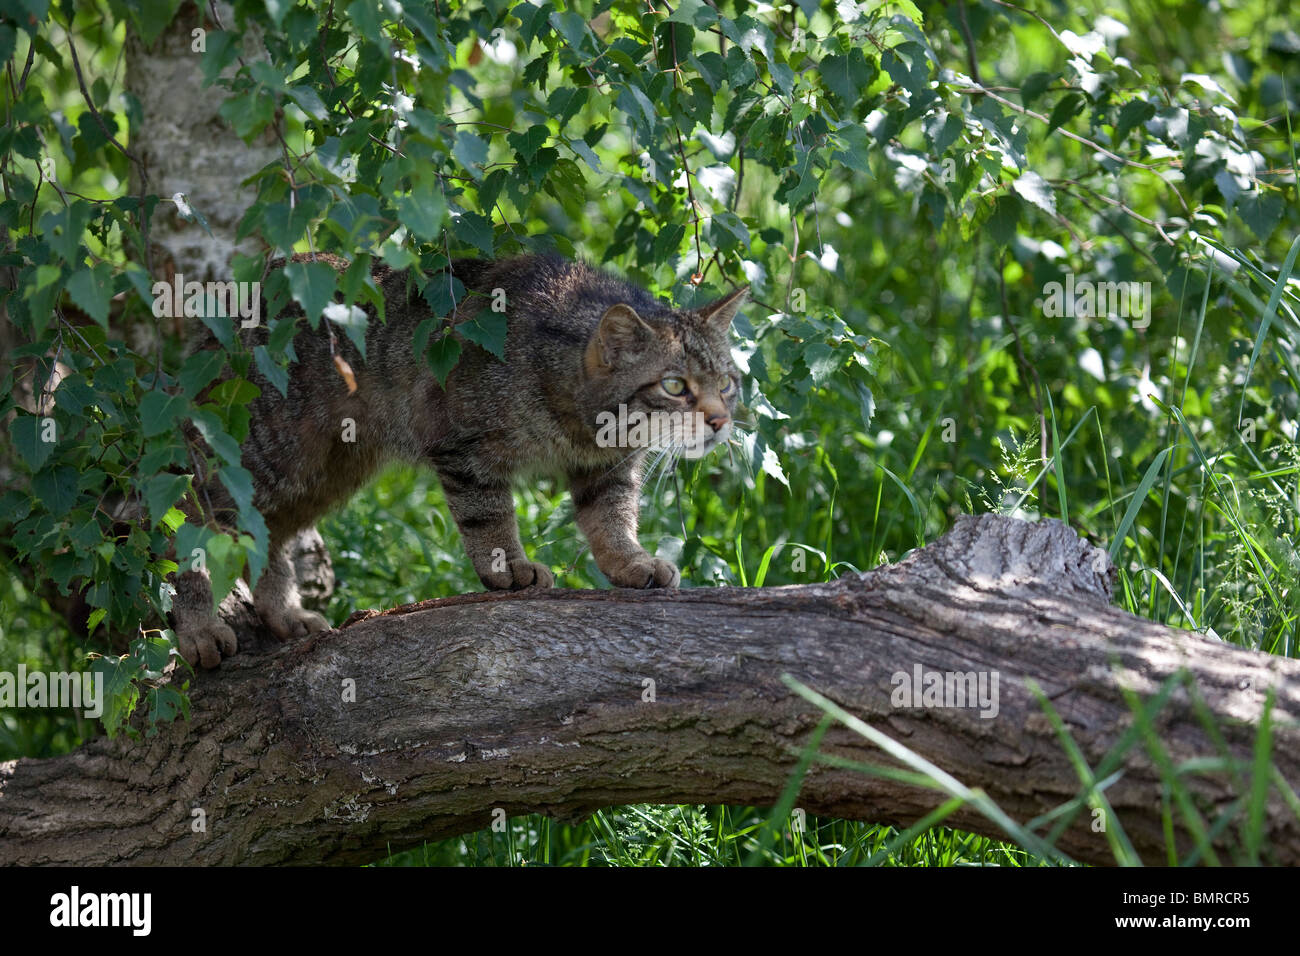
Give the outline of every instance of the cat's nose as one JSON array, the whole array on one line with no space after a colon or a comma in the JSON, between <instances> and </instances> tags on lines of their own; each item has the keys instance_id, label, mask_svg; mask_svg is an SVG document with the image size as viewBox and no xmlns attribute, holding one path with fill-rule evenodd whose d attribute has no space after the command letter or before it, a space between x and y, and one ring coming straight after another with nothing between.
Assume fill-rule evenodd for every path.
<instances>
[{"instance_id":1,"label":"cat's nose","mask_svg":"<svg viewBox=\"0 0 1300 956\"><path fill-rule=\"evenodd\" d=\"M715 433L721 430L729 421L729 416L721 414L715 414L706 418L707 423Z\"/></svg>"}]
</instances>

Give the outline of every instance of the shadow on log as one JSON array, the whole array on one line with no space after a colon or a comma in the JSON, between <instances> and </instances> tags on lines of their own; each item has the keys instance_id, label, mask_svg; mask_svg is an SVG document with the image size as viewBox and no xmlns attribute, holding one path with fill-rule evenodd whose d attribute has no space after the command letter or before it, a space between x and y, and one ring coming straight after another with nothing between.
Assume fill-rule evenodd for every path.
<instances>
[{"instance_id":1,"label":"shadow on log","mask_svg":"<svg viewBox=\"0 0 1300 956\"><path fill-rule=\"evenodd\" d=\"M1274 689L1272 755L1277 772L1294 789L1299 776L1300 661L1245 650L1137 618L1110 606L1109 560L1062 524L987 516L960 519L950 534L894 565L824 584L756 589L706 588L661 592L561 590L466 595L357 616L342 628L297 644L238 656L194 681L192 719L141 741L96 739L66 757L0 763L0 864L357 864L412 845L484 828L495 809L576 819L605 806L634 803L774 805L822 713L782 682L788 674L991 798L1019 822L1044 815L1081 792L1079 777L1027 681L1037 682L1094 769L1134 722L1125 688L1147 700L1182 669L1188 676L1151 720L1163 751L1154 757L1139 736L1104 794L1138 855L1149 864L1168 860L1162 814L1169 805L1159 763L1226 756L1195 713L1198 697L1213 717L1230 762L1180 777L1206 829L1238 800L1237 817L1217 834L1219 852L1243 845L1252 754L1269 687ZM944 801L944 795L878 776L814 763L796 803L808 813L907 826ZM997 675L996 716L980 706L894 706L896 686L917 670ZM1265 862L1300 864L1300 822L1274 786L1262 816L1261 853ZM1055 845L1077 861L1114 862L1109 841L1084 806ZM837 723L823 738L821 751L859 762L898 766L862 737ZM1005 833L967 806L944 822L998 838ZM1194 844L1175 800L1176 850L1182 857ZM194 832L195 810L201 810L206 832Z\"/></svg>"}]
</instances>

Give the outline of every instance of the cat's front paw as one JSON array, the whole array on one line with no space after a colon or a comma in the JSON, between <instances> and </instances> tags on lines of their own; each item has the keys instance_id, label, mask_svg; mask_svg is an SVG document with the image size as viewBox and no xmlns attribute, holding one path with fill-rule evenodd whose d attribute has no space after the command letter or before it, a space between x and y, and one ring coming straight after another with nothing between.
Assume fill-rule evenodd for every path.
<instances>
[{"instance_id":1,"label":"cat's front paw","mask_svg":"<svg viewBox=\"0 0 1300 956\"><path fill-rule=\"evenodd\" d=\"M617 565L608 569L601 567L602 571L614 587L621 587L642 589L658 587L667 588L677 588L680 583L680 573L675 564L644 552L622 560Z\"/></svg>"},{"instance_id":2,"label":"cat's front paw","mask_svg":"<svg viewBox=\"0 0 1300 956\"><path fill-rule=\"evenodd\" d=\"M238 646L237 638L232 628L215 617L185 626L178 625L176 631L180 655L192 666L200 665L206 669L217 668L223 657L230 657L236 653Z\"/></svg>"},{"instance_id":3,"label":"cat's front paw","mask_svg":"<svg viewBox=\"0 0 1300 956\"><path fill-rule=\"evenodd\" d=\"M266 626L278 637L283 640L291 640L332 629L329 621L320 614L298 606L288 606L269 609L259 609L259 615Z\"/></svg>"},{"instance_id":4,"label":"cat's front paw","mask_svg":"<svg viewBox=\"0 0 1300 956\"><path fill-rule=\"evenodd\" d=\"M548 566L522 558L509 561L505 571L491 571L481 576L484 585L493 590L517 590L530 587L548 588L553 586L555 577Z\"/></svg>"}]
</instances>

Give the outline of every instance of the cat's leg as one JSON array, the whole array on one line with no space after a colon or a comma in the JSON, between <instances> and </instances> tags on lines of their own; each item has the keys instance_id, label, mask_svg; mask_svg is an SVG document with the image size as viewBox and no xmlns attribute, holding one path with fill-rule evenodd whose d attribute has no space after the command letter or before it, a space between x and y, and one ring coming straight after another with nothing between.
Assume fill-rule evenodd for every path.
<instances>
[{"instance_id":1,"label":"cat's leg","mask_svg":"<svg viewBox=\"0 0 1300 956\"><path fill-rule=\"evenodd\" d=\"M485 484L468 470L444 459L435 464L451 513L460 531L466 552L479 578L488 589L513 590L532 586L551 587L554 582L553 574L545 564L528 560L520 540L513 497L508 484Z\"/></svg>"},{"instance_id":2,"label":"cat's leg","mask_svg":"<svg viewBox=\"0 0 1300 956\"><path fill-rule=\"evenodd\" d=\"M639 461L627 461L611 470L605 469L572 472L569 477L571 497L574 503L577 523L587 539L598 567L614 586L634 588L678 587L681 573L671 562L651 555L641 547L637 538L640 484Z\"/></svg>"},{"instance_id":3,"label":"cat's leg","mask_svg":"<svg viewBox=\"0 0 1300 956\"><path fill-rule=\"evenodd\" d=\"M332 629L328 620L321 615L303 607L291 558L292 537L273 542L269 549L268 562L253 592L254 607L262 621L272 632L282 639L290 639Z\"/></svg>"},{"instance_id":4,"label":"cat's leg","mask_svg":"<svg viewBox=\"0 0 1300 956\"><path fill-rule=\"evenodd\" d=\"M175 575L176 592L172 604L172 616L181 656L192 666L199 665L208 669L218 667L223 656L230 657L237 652L237 639L234 631L219 618L213 607L213 597L208 573L205 569L186 571Z\"/></svg>"}]
</instances>

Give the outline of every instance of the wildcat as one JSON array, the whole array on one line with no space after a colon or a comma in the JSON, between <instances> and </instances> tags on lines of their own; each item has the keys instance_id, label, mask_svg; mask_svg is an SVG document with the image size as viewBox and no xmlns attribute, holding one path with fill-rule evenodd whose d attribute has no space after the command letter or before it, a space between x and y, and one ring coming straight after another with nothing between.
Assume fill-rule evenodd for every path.
<instances>
[{"instance_id":1,"label":"wildcat","mask_svg":"<svg viewBox=\"0 0 1300 956\"><path fill-rule=\"evenodd\" d=\"M504 362L458 334L464 351L442 387L413 343L415 327L431 313L404 273L377 266L371 275L385 298L386 323L370 310L365 359L342 334L333 347L355 373L354 393L335 369L326 330L303 328L295 335L287 398L252 368L248 377L262 392L249 406L251 420L240 463L253 475L254 500L269 530L269 561L253 592L255 610L269 629L283 639L330 629L327 619L302 607L286 544L331 508L344 502L387 461L425 462L435 468L475 573L489 590L552 586L552 570L527 558L517 528L511 485L514 479L544 472L566 476L577 520L601 572L617 587L677 587L681 575L672 563L647 553L637 541L638 498L648 452L700 456L729 438L740 376L730 357L727 330L747 297L747 286L692 311L669 308L642 289L600 269L552 255L526 255L503 260L454 260L449 270L468 290L449 319L454 327L504 299L507 328ZM190 663L213 667L237 649L235 633L215 615L206 571L179 572L172 613L181 653ZM601 413L654 416L672 423L651 448L601 441ZM235 504L219 481L196 481L216 515L233 514ZM266 342L265 327L240 332L249 347ZM348 265L336 257L317 255L339 271Z\"/></svg>"}]
</instances>

